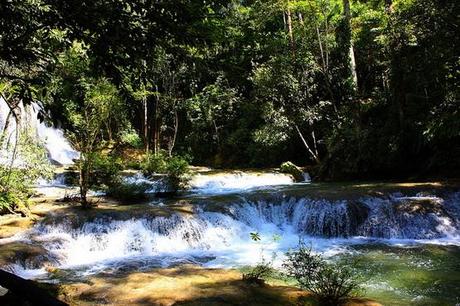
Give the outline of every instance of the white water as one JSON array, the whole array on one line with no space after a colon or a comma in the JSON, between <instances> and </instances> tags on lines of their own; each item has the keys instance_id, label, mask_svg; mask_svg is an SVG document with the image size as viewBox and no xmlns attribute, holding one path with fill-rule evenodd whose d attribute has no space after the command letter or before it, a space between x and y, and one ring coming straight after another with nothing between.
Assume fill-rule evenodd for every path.
<instances>
[{"instance_id":1,"label":"white water","mask_svg":"<svg viewBox=\"0 0 460 306\"><path fill-rule=\"evenodd\" d=\"M294 183L293 179L289 175L276 172L245 172L240 171L236 172L224 172L209 174L197 174L192 177L189 183L191 192L202 195L227 194L239 192L252 191L256 189L290 185ZM151 193L164 192L168 192L168 187L163 178L159 176L155 179L149 179L140 173L124 176L125 182L133 184L145 184L151 186L147 192ZM309 180L309 175L305 173L305 178Z\"/></svg>"},{"instance_id":2,"label":"white water","mask_svg":"<svg viewBox=\"0 0 460 306\"><path fill-rule=\"evenodd\" d=\"M274 172L269 173L267 172L260 173L254 172L241 172L237 172L208 174L198 174L193 177L190 183L192 191L203 194L221 194L251 190L263 187L286 185L292 184L294 182L290 175Z\"/></svg>"},{"instance_id":3,"label":"white water","mask_svg":"<svg viewBox=\"0 0 460 306\"><path fill-rule=\"evenodd\" d=\"M236 203L230 206L226 212L209 212L199 208L193 216L176 214L169 217L148 218L144 217L125 220L99 219L76 226L71 224L40 225L27 234L14 239L41 244L47 249L59 268L77 270L86 274L132 266L139 268L154 266L167 266L176 262L189 262L202 263L211 267L231 267L256 264L263 257L269 261L275 253L274 264L280 266L285 251L298 245L300 239L312 246L314 251L322 253L327 256L352 252L351 246L356 244L383 243L404 246L419 244L439 244L460 245L459 206L460 194L454 194L445 199L430 197L433 201L442 203L445 210L441 213L428 213L424 214L401 212L395 209L402 201L427 199L423 197L404 198L395 196L387 199L373 198L362 199L359 205L368 209L367 217L360 216L354 204L344 201L331 202L302 199L291 199L275 203L265 201ZM44 274L43 268L19 263L12 268L19 274L26 276ZM259 243L252 241L249 234L254 232L259 233L262 239Z\"/></svg>"},{"instance_id":4,"label":"white water","mask_svg":"<svg viewBox=\"0 0 460 306\"><path fill-rule=\"evenodd\" d=\"M20 128L29 128L36 133L37 137L44 145L50 160L63 165L73 164L73 159L78 158L79 154L72 147L64 136L62 131L53 127L48 126L43 122L38 119L38 114L40 110L40 106L33 102L30 106L19 105L20 113ZM0 133L3 131L9 111L9 109L5 101L0 97ZM10 144L14 142L17 127L15 120L11 117L6 133L6 140L8 140ZM8 160L8 156L10 156L10 152L3 147L0 152L3 157L0 162L4 159Z\"/></svg>"}]
</instances>

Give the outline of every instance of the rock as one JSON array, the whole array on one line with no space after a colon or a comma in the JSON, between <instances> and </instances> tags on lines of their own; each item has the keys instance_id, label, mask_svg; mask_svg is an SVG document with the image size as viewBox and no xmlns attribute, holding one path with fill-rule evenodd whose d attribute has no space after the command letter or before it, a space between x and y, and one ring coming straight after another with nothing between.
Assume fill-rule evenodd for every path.
<instances>
[{"instance_id":1,"label":"rock","mask_svg":"<svg viewBox=\"0 0 460 306\"><path fill-rule=\"evenodd\" d=\"M0 245L0 266L6 266L12 263L18 263L28 267L37 268L41 267L43 264L50 263L52 260L49 255L47 250L40 246L25 243L21 242L11 242L4 244Z\"/></svg>"},{"instance_id":2,"label":"rock","mask_svg":"<svg viewBox=\"0 0 460 306\"><path fill-rule=\"evenodd\" d=\"M297 166L293 163L289 161L282 163L280 167L281 172L284 173L290 174L294 179L296 182L300 182L304 181L303 171Z\"/></svg>"},{"instance_id":3,"label":"rock","mask_svg":"<svg viewBox=\"0 0 460 306\"><path fill-rule=\"evenodd\" d=\"M440 215L444 215L446 214L443 206L443 202L436 198L432 198L426 197L428 198L410 198L404 199L398 202L395 206L395 210L401 213L416 214L420 214L425 215L430 213Z\"/></svg>"}]
</instances>

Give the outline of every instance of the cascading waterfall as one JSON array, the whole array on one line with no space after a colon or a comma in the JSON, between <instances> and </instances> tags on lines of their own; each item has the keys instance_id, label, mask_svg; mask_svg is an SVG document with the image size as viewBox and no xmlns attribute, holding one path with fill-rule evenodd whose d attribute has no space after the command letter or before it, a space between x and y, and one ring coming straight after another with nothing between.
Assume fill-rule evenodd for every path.
<instances>
[{"instance_id":1,"label":"cascading waterfall","mask_svg":"<svg viewBox=\"0 0 460 306\"><path fill-rule=\"evenodd\" d=\"M48 126L43 122L38 119L38 114L40 110L40 107L36 102L26 106L21 103L18 107L18 112L20 115L20 119L19 123L20 127L25 127L30 129L34 132L44 145L47 151L49 159L53 162L63 165L73 164L73 159L78 158L79 154L72 147L64 136L62 131L53 127ZM0 98L0 134L5 129L5 138L10 144L14 142L17 127L14 118L7 119L10 110L4 99ZM8 150L6 150L6 141L4 147L0 148L1 156L7 157L10 156ZM8 120L8 127L4 128Z\"/></svg>"},{"instance_id":2,"label":"cascading waterfall","mask_svg":"<svg viewBox=\"0 0 460 306\"><path fill-rule=\"evenodd\" d=\"M285 251L298 245L300 239L312 245L314 250L331 255L348 251L347 246L372 242L406 244L423 243L460 245L460 193L454 193L444 198L423 196L409 197L394 195L384 198L365 198L355 201L333 201L291 198L279 201L255 201L243 200L217 212L206 210L206 205L198 206L193 215L174 214L169 217L139 217L126 220L114 220L108 217L81 224L40 224L27 234L14 239L41 244L50 252L50 259L60 268L81 269L88 273L134 264L138 266L167 266L176 262L193 262L215 267L228 267L255 264L263 256L267 258L275 252L280 260ZM18 273L25 275L31 271L23 268L41 268L38 264L26 266L14 266ZM262 242L255 242L250 239L251 232L258 232L262 238ZM276 234L281 239L272 239Z\"/></svg>"},{"instance_id":3,"label":"cascading waterfall","mask_svg":"<svg viewBox=\"0 0 460 306\"><path fill-rule=\"evenodd\" d=\"M275 172L265 172L261 173L255 172L243 172L235 171L235 172L211 174L202 175L202 174L195 175L190 183L193 191L199 193L205 194L228 193L272 186L289 185L293 183L293 179L289 175ZM307 173L304 174L307 183L310 179Z\"/></svg>"}]
</instances>

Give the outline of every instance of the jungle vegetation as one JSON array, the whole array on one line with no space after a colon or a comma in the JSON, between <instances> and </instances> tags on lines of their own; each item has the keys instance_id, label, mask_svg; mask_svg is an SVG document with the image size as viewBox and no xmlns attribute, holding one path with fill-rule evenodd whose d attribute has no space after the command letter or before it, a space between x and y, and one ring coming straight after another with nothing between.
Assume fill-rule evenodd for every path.
<instances>
[{"instance_id":1,"label":"jungle vegetation","mask_svg":"<svg viewBox=\"0 0 460 306\"><path fill-rule=\"evenodd\" d=\"M324 179L397 178L455 175L460 168L460 122L459 89L460 72L458 0L245 0L241 1L167 0L8 0L0 2L0 93L13 113L19 101L41 103L41 119L60 127L82 155L78 163L80 178L86 186L97 154L108 149L115 155L130 149L145 153L144 165L160 154L174 160L173 156L182 156L193 164L220 167L272 167L289 160L296 164L309 167L315 176ZM183 169L183 162L175 160L177 167ZM2 184L2 193L9 186Z\"/></svg>"}]
</instances>

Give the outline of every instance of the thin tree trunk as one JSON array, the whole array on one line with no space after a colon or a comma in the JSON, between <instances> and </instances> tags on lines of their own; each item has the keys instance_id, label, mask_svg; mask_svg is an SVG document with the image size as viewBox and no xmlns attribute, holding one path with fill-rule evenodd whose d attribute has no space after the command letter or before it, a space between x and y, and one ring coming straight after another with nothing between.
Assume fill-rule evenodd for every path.
<instances>
[{"instance_id":1,"label":"thin tree trunk","mask_svg":"<svg viewBox=\"0 0 460 306\"><path fill-rule=\"evenodd\" d=\"M350 60L350 65L352 74L353 82L356 91L357 89L358 91L358 79L357 74L355 57L354 52L354 48L351 40L350 42L349 54Z\"/></svg>"},{"instance_id":2,"label":"thin tree trunk","mask_svg":"<svg viewBox=\"0 0 460 306\"><path fill-rule=\"evenodd\" d=\"M288 0L287 7L287 20L288 32L290 43L291 50L292 56L295 60L296 54L296 48L294 38L292 22L292 16L291 11L289 6L289 2Z\"/></svg>"},{"instance_id":3,"label":"thin tree trunk","mask_svg":"<svg viewBox=\"0 0 460 306\"><path fill-rule=\"evenodd\" d=\"M174 130L173 138L169 149L169 156L172 156L172 152L175 145L176 140L177 136L179 123L179 119L177 109L174 110L175 115L175 119Z\"/></svg>"},{"instance_id":4,"label":"thin tree trunk","mask_svg":"<svg viewBox=\"0 0 460 306\"><path fill-rule=\"evenodd\" d=\"M294 124L295 127L297 132L303 143L305 147L310 154L319 165L320 161L319 157L310 147L305 139L298 126L296 125L298 124Z\"/></svg>"},{"instance_id":5,"label":"thin tree trunk","mask_svg":"<svg viewBox=\"0 0 460 306\"><path fill-rule=\"evenodd\" d=\"M5 124L3 128L2 132L0 136L0 149L2 149L4 140L8 131L8 128L10 123L11 115L12 111L10 110L8 113L7 118L6 116Z\"/></svg>"},{"instance_id":6,"label":"thin tree trunk","mask_svg":"<svg viewBox=\"0 0 460 306\"><path fill-rule=\"evenodd\" d=\"M286 14L287 13L283 12L283 21L284 29L286 32L287 28Z\"/></svg>"},{"instance_id":7,"label":"thin tree trunk","mask_svg":"<svg viewBox=\"0 0 460 306\"><path fill-rule=\"evenodd\" d=\"M148 114L148 110L147 97L143 97L144 118L144 143L146 154L148 154L150 149L149 146L150 142L149 137L149 131Z\"/></svg>"},{"instance_id":8,"label":"thin tree trunk","mask_svg":"<svg viewBox=\"0 0 460 306\"><path fill-rule=\"evenodd\" d=\"M316 156L319 156L319 154L317 146L316 136L314 131L313 129L311 133L313 141L314 149Z\"/></svg>"},{"instance_id":9,"label":"thin tree trunk","mask_svg":"<svg viewBox=\"0 0 460 306\"><path fill-rule=\"evenodd\" d=\"M352 39L351 18L350 0L343 0L344 16L344 17L346 21L349 32L350 37L349 46L349 63L351 71L353 82L356 91L358 88L358 81L356 68L356 64L353 45Z\"/></svg>"},{"instance_id":10,"label":"thin tree trunk","mask_svg":"<svg viewBox=\"0 0 460 306\"><path fill-rule=\"evenodd\" d=\"M88 183L88 179L86 167L87 167L85 158L83 153L81 153L80 161L79 178L80 193L80 197L81 205L86 208L89 206L88 203L87 199Z\"/></svg>"},{"instance_id":11,"label":"thin tree trunk","mask_svg":"<svg viewBox=\"0 0 460 306\"><path fill-rule=\"evenodd\" d=\"M325 58L324 51L322 43L322 40L320 34L319 28L315 21L315 26L318 40L320 51L321 58L323 66L323 71L326 73L328 69Z\"/></svg>"},{"instance_id":12,"label":"thin tree trunk","mask_svg":"<svg viewBox=\"0 0 460 306\"><path fill-rule=\"evenodd\" d=\"M159 153L160 147L159 140L160 136L158 120L158 113L160 100L159 95L158 87L156 84L156 99L154 115L154 140L154 153L155 155Z\"/></svg>"},{"instance_id":13,"label":"thin tree trunk","mask_svg":"<svg viewBox=\"0 0 460 306\"><path fill-rule=\"evenodd\" d=\"M13 150L10 163L8 169L7 180L6 178L7 189L9 189L9 183L10 181L13 168L15 159L16 159L18 145L19 143L19 139L20 133L19 135L20 125L20 120L17 118L19 117L15 117L16 122L15 137L15 141Z\"/></svg>"}]
</instances>

